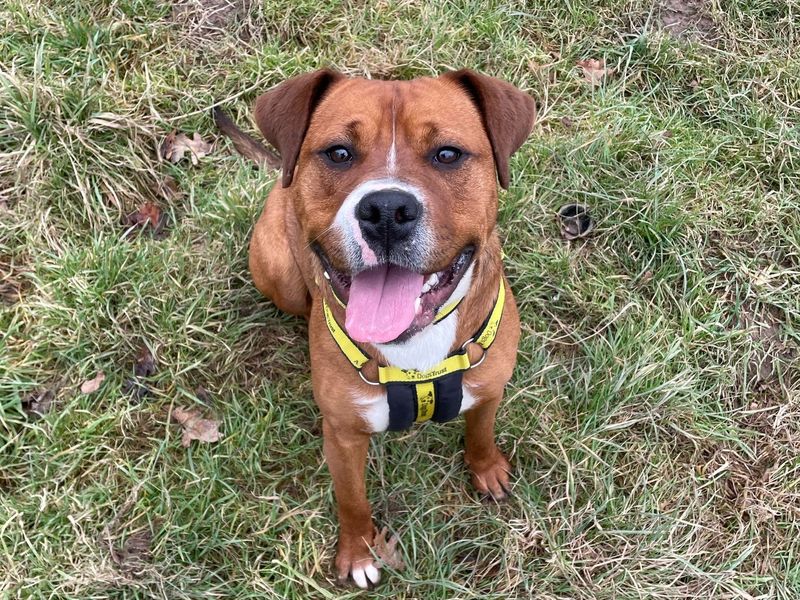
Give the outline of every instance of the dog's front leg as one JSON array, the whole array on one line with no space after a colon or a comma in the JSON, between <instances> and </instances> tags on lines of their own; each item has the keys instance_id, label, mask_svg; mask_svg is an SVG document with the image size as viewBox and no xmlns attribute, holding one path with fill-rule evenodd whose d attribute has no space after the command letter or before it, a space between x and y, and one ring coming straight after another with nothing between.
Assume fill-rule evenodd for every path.
<instances>
[{"instance_id":1,"label":"dog's front leg","mask_svg":"<svg viewBox=\"0 0 800 600\"><path fill-rule=\"evenodd\" d=\"M376 533L372 519L371 509L367 499L365 477L366 462L370 436L366 433L339 428L324 418L323 423L323 449L333 480L338 510L340 529L336 560L337 577L342 584L350 575L360 588L367 588L370 582L376 585L380 578L378 566L374 563L370 550Z\"/></svg>"},{"instance_id":2,"label":"dog's front leg","mask_svg":"<svg viewBox=\"0 0 800 600\"><path fill-rule=\"evenodd\" d=\"M479 493L489 496L495 500L505 499L509 495L511 466L508 461L496 445L494 435L495 418L498 406L502 396L502 389L496 397L487 399L465 413L465 462L472 473L472 483Z\"/></svg>"}]
</instances>

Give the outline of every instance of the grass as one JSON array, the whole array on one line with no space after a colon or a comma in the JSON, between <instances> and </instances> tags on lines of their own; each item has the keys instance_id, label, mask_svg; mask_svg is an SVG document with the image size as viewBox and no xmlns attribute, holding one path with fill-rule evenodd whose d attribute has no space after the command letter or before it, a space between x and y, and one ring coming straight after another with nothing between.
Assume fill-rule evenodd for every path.
<instances>
[{"instance_id":1,"label":"grass","mask_svg":"<svg viewBox=\"0 0 800 600\"><path fill-rule=\"evenodd\" d=\"M795 599L800 595L800 143L800 4L795 0L694 0L714 26L674 37L663 30L664 5L643 0L509 3L380 1L376 3L196 0L172 4L139 0L8 2L0 8L0 459L0 598L540 598L548 599L723 598ZM276 173L253 170L222 138L197 167L159 162L158 145L172 129L216 138L208 109L218 102L245 124L254 95L293 74L330 64L354 76L413 77L465 66L506 78L539 98L541 119L533 136L513 160L511 189L501 195L500 222L510 278L522 310L523 333L518 366L499 416L498 439L515 463L515 497L504 506L482 506L471 494L462 460L460 423L375 437L369 464L369 493L378 522L399 534L408 567L368 594L334 587L331 567L336 531L330 478L321 458L320 422L310 394L305 323L278 313L251 285L246 267L246 240ZM223 441L184 448L168 411L191 406L222 422ZM589 203L598 224L592 239L568 244L559 238L552 215L564 202ZM124 217L147 200L159 204L172 224L164 239L125 235ZM155 355L156 368L141 399L127 388L143 346ZM616 72L596 88L584 82L576 61L602 57ZM97 393L82 395L78 387L101 370L108 376ZM166 177L173 177L180 193L163 192Z\"/></svg>"}]
</instances>

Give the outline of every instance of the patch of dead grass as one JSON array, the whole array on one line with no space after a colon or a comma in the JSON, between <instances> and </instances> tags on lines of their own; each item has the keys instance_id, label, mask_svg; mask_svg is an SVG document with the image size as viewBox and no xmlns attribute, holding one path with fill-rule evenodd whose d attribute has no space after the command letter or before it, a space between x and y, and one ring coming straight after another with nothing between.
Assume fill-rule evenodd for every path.
<instances>
[{"instance_id":1,"label":"patch of dead grass","mask_svg":"<svg viewBox=\"0 0 800 600\"><path fill-rule=\"evenodd\" d=\"M8 256L0 256L0 304L12 305L20 301L27 290L30 286L25 276L27 269L22 261L13 259Z\"/></svg>"}]
</instances>

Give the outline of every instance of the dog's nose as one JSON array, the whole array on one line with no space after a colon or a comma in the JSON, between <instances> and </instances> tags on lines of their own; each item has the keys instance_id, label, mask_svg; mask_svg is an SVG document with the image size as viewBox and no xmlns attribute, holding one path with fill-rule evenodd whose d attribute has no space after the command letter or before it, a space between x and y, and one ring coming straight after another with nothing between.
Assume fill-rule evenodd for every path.
<instances>
[{"instance_id":1,"label":"dog's nose","mask_svg":"<svg viewBox=\"0 0 800 600\"><path fill-rule=\"evenodd\" d=\"M356 208L356 216L359 222L362 233L366 241L388 246L408 238L417 225L422 211L421 203L411 194L400 190L382 190L369 193L360 200Z\"/></svg>"}]
</instances>

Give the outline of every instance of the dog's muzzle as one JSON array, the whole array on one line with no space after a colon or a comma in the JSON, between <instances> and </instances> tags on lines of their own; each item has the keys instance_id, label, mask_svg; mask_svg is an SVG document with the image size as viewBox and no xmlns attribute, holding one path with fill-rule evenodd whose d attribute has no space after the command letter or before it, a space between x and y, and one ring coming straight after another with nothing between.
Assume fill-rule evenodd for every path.
<instances>
[{"instance_id":1,"label":"dog's muzzle","mask_svg":"<svg viewBox=\"0 0 800 600\"><path fill-rule=\"evenodd\" d=\"M415 196L405 191L397 189L387 189L368 193L362 198L355 209L356 216L363 238L374 252L378 255L391 256L396 246L408 242L418 227L422 216L423 208L421 204Z\"/></svg>"}]
</instances>

